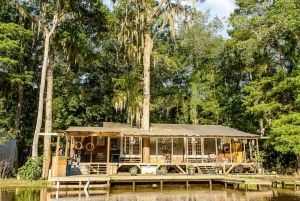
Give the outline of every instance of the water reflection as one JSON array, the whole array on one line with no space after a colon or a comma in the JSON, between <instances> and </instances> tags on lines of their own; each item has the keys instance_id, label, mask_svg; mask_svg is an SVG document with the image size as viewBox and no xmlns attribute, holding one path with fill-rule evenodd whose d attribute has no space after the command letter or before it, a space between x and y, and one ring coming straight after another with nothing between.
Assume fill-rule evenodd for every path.
<instances>
[{"instance_id":1,"label":"water reflection","mask_svg":"<svg viewBox=\"0 0 300 201\"><path fill-rule=\"evenodd\" d=\"M174 190L154 191L150 189L144 191L134 192L123 190L115 190L109 193L105 190L73 191L72 190L66 191L50 191L46 189L16 188L0 188L0 200L4 201L64 201L77 200L94 201L92 200L103 201L154 201L152 200L161 201L296 201L300 200L300 191L278 189L261 191L253 191L247 192L229 189L211 190L213 191L203 189L197 190Z\"/></svg>"}]
</instances>

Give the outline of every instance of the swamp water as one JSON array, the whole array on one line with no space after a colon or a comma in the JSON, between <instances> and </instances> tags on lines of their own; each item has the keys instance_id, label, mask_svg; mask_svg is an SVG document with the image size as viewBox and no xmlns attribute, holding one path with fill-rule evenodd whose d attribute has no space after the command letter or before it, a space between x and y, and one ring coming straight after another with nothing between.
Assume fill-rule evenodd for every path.
<instances>
[{"instance_id":1,"label":"swamp water","mask_svg":"<svg viewBox=\"0 0 300 201\"><path fill-rule=\"evenodd\" d=\"M145 188L139 189L135 192L133 192L129 189L116 189L112 188L110 192L98 190L80 191L50 191L46 189L22 188L0 188L0 200L3 201L59 201L81 200L90 201L139 201L300 201L300 190L278 189L255 191L253 190L246 192L242 190L224 189L223 186L214 186L214 190L210 190L206 188L194 188L191 190L185 190L181 188L176 189L176 185L172 187L162 191L158 189Z\"/></svg>"}]
</instances>

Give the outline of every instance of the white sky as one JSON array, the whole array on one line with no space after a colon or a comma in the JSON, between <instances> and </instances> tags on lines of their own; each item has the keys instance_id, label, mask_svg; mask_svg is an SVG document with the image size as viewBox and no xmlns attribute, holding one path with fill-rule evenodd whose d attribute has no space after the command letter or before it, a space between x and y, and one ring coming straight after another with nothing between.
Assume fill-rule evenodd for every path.
<instances>
[{"instance_id":1,"label":"white sky","mask_svg":"<svg viewBox=\"0 0 300 201\"><path fill-rule=\"evenodd\" d=\"M223 17L228 18L231 12L233 12L235 7L235 0L207 0L203 3L196 2L196 7L203 12L210 10L211 19L212 17L213 19L216 15L217 16L221 19L222 19L224 27L223 31L220 34L224 37L228 37L228 35L226 31L228 28L223 19ZM111 0L103 0L104 4L108 5L109 7L112 5L110 1ZM188 1L190 0L186 0L184 1Z\"/></svg>"}]
</instances>

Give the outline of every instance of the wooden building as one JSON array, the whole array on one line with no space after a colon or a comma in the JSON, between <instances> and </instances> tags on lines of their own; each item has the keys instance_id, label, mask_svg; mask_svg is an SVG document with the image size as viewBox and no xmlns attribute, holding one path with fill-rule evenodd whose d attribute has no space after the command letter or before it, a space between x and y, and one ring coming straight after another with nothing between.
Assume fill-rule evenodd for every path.
<instances>
[{"instance_id":1,"label":"wooden building","mask_svg":"<svg viewBox=\"0 0 300 201\"><path fill-rule=\"evenodd\" d=\"M188 165L193 164L196 168L196 172L204 174L206 173L223 174L233 171L243 172L244 171L254 172L257 166L254 156L253 151L259 152L258 145L258 140L261 136L239 131L228 127L217 125L197 125L175 124L151 124L150 131L144 131L139 128L130 127L129 125L119 123L105 122L102 127L71 127L64 131L58 131L57 143L61 144L63 135L65 144L62 150L57 145L57 150L52 162L52 176L60 176L82 174L104 174L108 175L128 173L129 169L134 166L137 166L140 174L155 174L157 169L161 167L166 167L169 172L182 174L186 174ZM144 163L142 158L143 146L142 142L144 137L150 137L150 163Z\"/></svg>"}]
</instances>

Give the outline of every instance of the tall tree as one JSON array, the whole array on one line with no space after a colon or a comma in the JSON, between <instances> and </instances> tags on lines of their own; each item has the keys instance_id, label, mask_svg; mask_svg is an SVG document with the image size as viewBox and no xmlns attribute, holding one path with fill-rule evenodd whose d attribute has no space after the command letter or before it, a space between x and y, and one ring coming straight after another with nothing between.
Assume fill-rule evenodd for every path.
<instances>
[{"instance_id":1,"label":"tall tree","mask_svg":"<svg viewBox=\"0 0 300 201\"><path fill-rule=\"evenodd\" d=\"M297 119L293 117L295 113L299 113L298 105L296 99L297 95L296 91L290 84L290 80L297 74L299 66L299 29L298 25L300 21L299 6L295 0L270 1L262 1L258 2L254 1L239 0L237 3L237 8L231 16L230 21L234 29L229 33L237 42L237 48L242 59L241 59L247 79L243 83L243 100L247 112L253 115L257 127L259 131L267 131L264 133L274 135L269 143L283 141L284 137L288 141L293 141L297 138L293 135L297 129L293 127L291 131L291 136L284 135L280 137L284 130L279 127L279 122L283 123L283 129L295 120L295 126L298 126ZM274 143L275 149L284 151L280 143ZM292 149L294 153L298 151L296 147ZM296 144L290 143L289 146L295 146Z\"/></svg>"},{"instance_id":2,"label":"tall tree","mask_svg":"<svg viewBox=\"0 0 300 201\"><path fill-rule=\"evenodd\" d=\"M175 27L174 29L175 20L180 16L187 16L188 12L191 7L180 4L180 1L162 0L158 2L154 0L139 1L133 0L134 1L120 0L116 2L123 11L124 15L121 21L121 31L120 38L123 44L135 41L135 43L131 43L136 47L135 59L138 61L142 60L143 72L143 101L142 124L142 129L149 132L150 124L150 74L151 56L153 45L153 41L159 32L160 33L168 24L173 38L175 35ZM150 139L146 136L143 140L143 162L149 162L150 158ZM194 5L196 1L192 0L192 5ZM151 32L155 29L156 33Z\"/></svg>"},{"instance_id":3,"label":"tall tree","mask_svg":"<svg viewBox=\"0 0 300 201\"><path fill-rule=\"evenodd\" d=\"M57 26L64 18L64 7L68 1L46 1L38 2L40 1L35 2L37 6L38 10L29 10L27 6L31 3L23 2L21 0L21 4L18 0L11 0L11 3L16 6L18 10L20 15L24 18L28 17L35 23L38 28L42 28L43 33L45 38L44 39L44 52L42 69L40 85L38 110L36 126L34 136L32 150L32 156L34 157L38 156L38 139L42 123L44 96L45 84L47 67L48 63L48 58L50 43L50 39L55 30ZM49 6L52 6L51 10ZM48 18L50 15L50 21Z\"/></svg>"}]
</instances>

